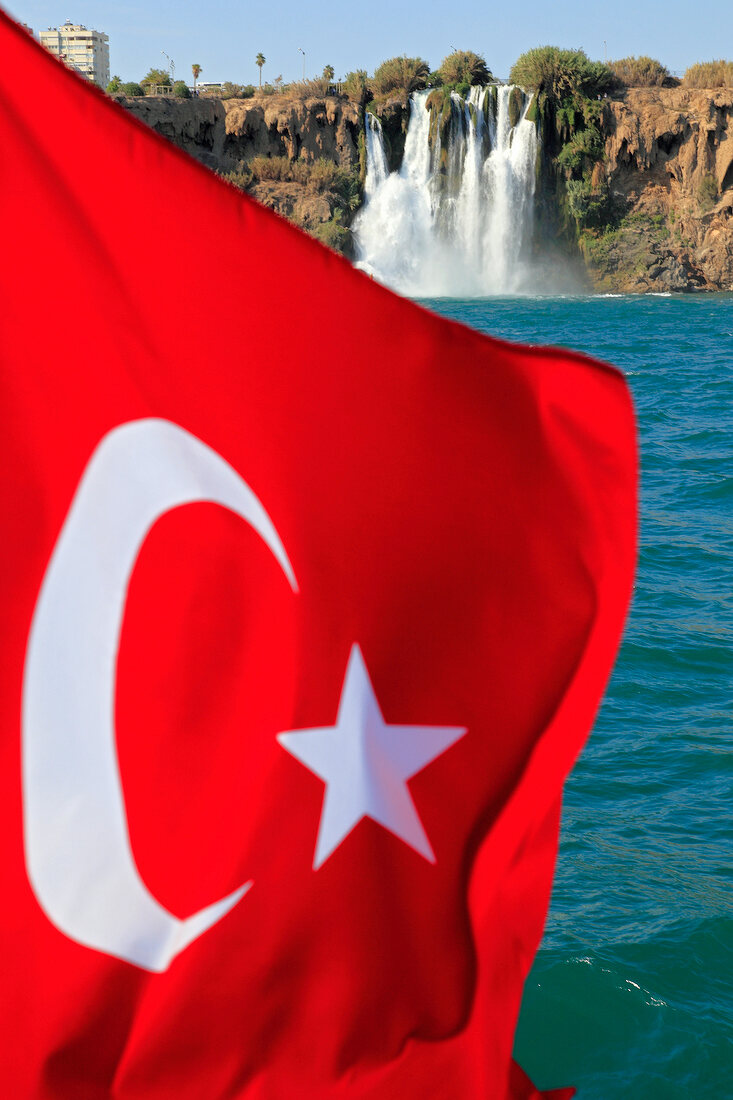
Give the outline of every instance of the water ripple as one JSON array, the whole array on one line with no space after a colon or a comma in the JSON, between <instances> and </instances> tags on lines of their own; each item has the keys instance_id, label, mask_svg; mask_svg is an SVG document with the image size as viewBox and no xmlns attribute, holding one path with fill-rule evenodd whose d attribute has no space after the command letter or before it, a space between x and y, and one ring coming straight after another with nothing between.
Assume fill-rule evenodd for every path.
<instances>
[{"instance_id":1,"label":"water ripple","mask_svg":"<svg viewBox=\"0 0 733 1100\"><path fill-rule=\"evenodd\" d=\"M496 335L529 343L565 345L614 362L625 372L636 403L641 451L641 521L638 575L624 643L592 736L567 785L557 874L545 937L525 991L516 1054L542 1087L575 1083L581 1100L717 1100L733 1094L730 1079L733 1032L733 772L731 768L733 693L733 295L704 296L507 299L431 303L445 313Z\"/></svg>"}]
</instances>

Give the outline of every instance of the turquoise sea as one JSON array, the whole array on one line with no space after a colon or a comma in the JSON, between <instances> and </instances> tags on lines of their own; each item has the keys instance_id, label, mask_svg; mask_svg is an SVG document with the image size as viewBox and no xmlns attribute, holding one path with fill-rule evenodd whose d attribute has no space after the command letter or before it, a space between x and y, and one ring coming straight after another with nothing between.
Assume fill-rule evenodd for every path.
<instances>
[{"instance_id":1,"label":"turquoise sea","mask_svg":"<svg viewBox=\"0 0 733 1100\"><path fill-rule=\"evenodd\" d=\"M559 861L545 936L526 987L516 1044L516 1056L540 1087L577 1085L579 1100L725 1100L733 1094L733 492L733 295L430 300L423 305L491 334L525 343L563 345L616 364L626 374L636 405L641 450L640 555L632 609L612 679L587 746L566 785Z\"/></svg>"}]
</instances>

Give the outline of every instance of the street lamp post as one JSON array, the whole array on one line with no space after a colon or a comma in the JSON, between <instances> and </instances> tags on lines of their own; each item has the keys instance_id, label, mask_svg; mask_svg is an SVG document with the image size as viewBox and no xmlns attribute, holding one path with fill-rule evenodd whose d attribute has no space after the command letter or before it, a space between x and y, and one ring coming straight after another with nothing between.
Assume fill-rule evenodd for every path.
<instances>
[{"instance_id":1,"label":"street lamp post","mask_svg":"<svg viewBox=\"0 0 733 1100\"><path fill-rule=\"evenodd\" d=\"M173 61L165 51L161 49L161 54L168 60L171 77L171 83L173 84L175 81L175 65Z\"/></svg>"},{"instance_id":2,"label":"street lamp post","mask_svg":"<svg viewBox=\"0 0 733 1100\"><path fill-rule=\"evenodd\" d=\"M305 81L305 51L301 48L299 46L298 51L302 54L303 58L303 81Z\"/></svg>"}]
</instances>

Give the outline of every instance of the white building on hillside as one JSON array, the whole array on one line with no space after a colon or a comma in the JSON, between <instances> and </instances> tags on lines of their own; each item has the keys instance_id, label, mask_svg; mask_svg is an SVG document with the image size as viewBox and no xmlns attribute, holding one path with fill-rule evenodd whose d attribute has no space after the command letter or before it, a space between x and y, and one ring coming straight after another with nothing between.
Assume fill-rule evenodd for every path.
<instances>
[{"instance_id":1,"label":"white building on hillside","mask_svg":"<svg viewBox=\"0 0 733 1100\"><path fill-rule=\"evenodd\" d=\"M39 37L41 44L70 67L96 83L105 89L110 79L109 50L108 37L105 33L88 29L82 25L76 25L68 21L61 27L41 31Z\"/></svg>"}]
</instances>

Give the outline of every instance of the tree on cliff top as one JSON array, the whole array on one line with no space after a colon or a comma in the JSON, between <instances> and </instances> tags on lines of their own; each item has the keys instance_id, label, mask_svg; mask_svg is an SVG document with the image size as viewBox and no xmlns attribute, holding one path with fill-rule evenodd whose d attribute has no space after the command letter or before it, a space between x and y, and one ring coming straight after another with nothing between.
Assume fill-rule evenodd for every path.
<instances>
[{"instance_id":1,"label":"tree on cliff top","mask_svg":"<svg viewBox=\"0 0 733 1100\"><path fill-rule=\"evenodd\" d=\"M364 103L372 97L372 91L366 70L357 70L348 73L345 78L343 85L343 91L349 99L360 104Z\"/></svg>"},{"instance_id":2,"label":"tree on cliff top","mask_svg":"<svg viewBox=\"0 0 733 1100\"><path fill-rule=\"evenodd\" d=\"M484 58L472 51L456 50L445 58L442 62L438 72L444 84L488 84L493 78Z\"/></svg>"},{"instance_id":3,"label":"tree on cliff top","mask_svg":"<svg viewBox=\"0 0 733 1100\"><path fill-rule=\"evenodd\" d=\"M377 68L371 81L372 88L375 95L385 95L391 92L410 92L424 88L427 84L430 68L427 62L421 58L410 58L403 56L393 58L384 62Z\"/></svg>"},{"instance_id":4,"label":"tree on cliff top","mask_svg":"<svg viewBox=\"0 0 733 1100\"><path fill-rule=\"evenodd\" d=\"M572 50L549 46L544 46L527 51L519 57L512 67L509 78L511 83L543 92L558 103L576 95L588 98L594 98L613 87L614 77L609 68L601 62L591 62L583 50Z\"/></svg>"},{"instance_id":5,"label":"tree on cliff top","mask_svg":"<svg viewBox=\"0 0 733 1100\"><path fill-rule=\"evenodd\" d=\"M194 95L196 92L196 84L202 70L200 64L194 63L192 66L192 70L194 90Z\"/></svg>"},{"instance_id":6,"label":"tree on cliff top","mask_svg":"<svg viewBox=\"0 0 733 1100\"><path fill-rule=\"evenodd\" d=\"M329 65L326 65L323 70L323 78L326 83L329 84L334 80L335 71L333 66Z\"/></svg>"},{"instance_id":7,"label":"tree on cliff top","mask_svg":"<svg viewBox=\"0 0 733 1100\"><path fill-rule=\"evenodd\" d=\"M243 86L226 80L221 86L219 94L220 98L225 100L235 98L244 99L254 97L255 89L253 85L247 85Z\"/></svg>"},{"instance_id":8,"label":"tree on cliff top","mask_svg":"<svg viewBox=\"0 0 733 1100\"><path fill-rule=\"evenodd\" d=\"M151 68L146 75L140 82L141 86L144 88L151 86L171 86L171 80L170 73L166 70Z\"/></svg>"},{"instance_id":9,"label":"tree on cliff top","mask_svg":"<svg viewBox=\"0 0 733 1100\"><path fill-rule=\"evenodd\" d=\"M260 89L262 86L262 68L266 62L265 56L260 52L256 56L256 63L259 69L259 83Z\"/></svg>"}]
</instances>

